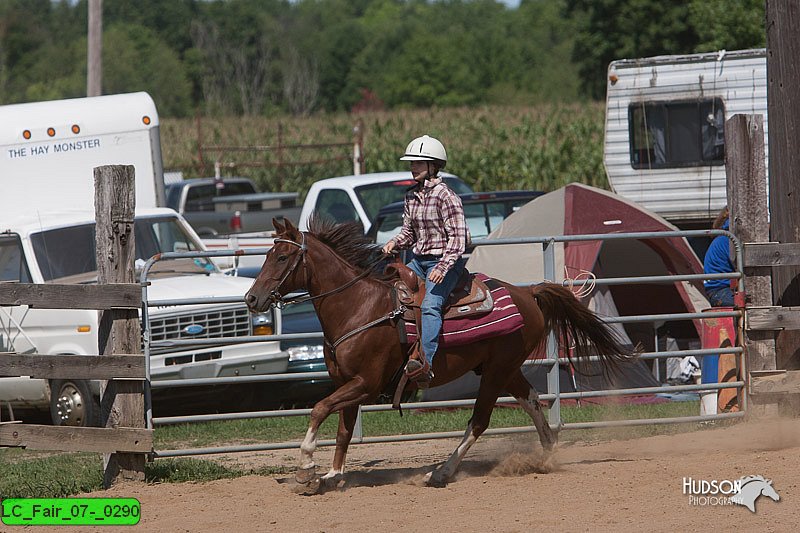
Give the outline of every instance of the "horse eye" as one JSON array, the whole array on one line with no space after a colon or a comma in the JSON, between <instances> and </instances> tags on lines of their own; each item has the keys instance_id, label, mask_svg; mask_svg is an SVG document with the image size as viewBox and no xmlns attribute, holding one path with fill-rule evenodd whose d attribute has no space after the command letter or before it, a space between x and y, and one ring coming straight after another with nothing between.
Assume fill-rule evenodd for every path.
<instances>
[{"instance_id":1,"label":"horse eye","mask_svg":"<svg viewBox=\"0 0 800 533\"><path fill-rule=\"evenodd\" d=\"M278 261L281 262L283 262L287 260L287 256L286 255L282 255L278 257Z\"/></svg>"}]
</instances>

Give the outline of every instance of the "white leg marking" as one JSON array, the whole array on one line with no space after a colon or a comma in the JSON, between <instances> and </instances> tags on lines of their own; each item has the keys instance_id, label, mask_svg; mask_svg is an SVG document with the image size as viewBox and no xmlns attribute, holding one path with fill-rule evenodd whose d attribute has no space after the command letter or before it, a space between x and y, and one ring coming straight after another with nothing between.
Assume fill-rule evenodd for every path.
<instances>
[{"instance_id":1,"label":"white leg marking","mask_svg":"<svg viewBox=\"0 0 800 533\"><path fill-rule=\"evenodd\" d=\"M437 470L426 475L425 480L427 482L433 479L438 482L445 482L449 480L455 472L468 451L477 439L472 432L472 424L470 423L460 444L446 462Z\"/></svg>"},{"instance_id":2,"label":"white leg marking","mask_svg":"<svg viewBox=\"0 0 800 533\"><path fill-rule=\"evenodd\" d=\"M335 478L338 475L343 475L344 471L344 467L340 469L331 468L328 473L327 473L321 478L324 480Z\"/></svg>"},{"instance_id":3,"label":"white leg marking","mask_svg":"<svg viewBox=\"0 0 800 533\"><path fill-rule=\"evenodd\" d=\"M301 445L301 459L300 468L306 469L314 467L313 455L316 449L317 437L316 432L309 428L304 440Z\"/></svg>"}]
</instances>

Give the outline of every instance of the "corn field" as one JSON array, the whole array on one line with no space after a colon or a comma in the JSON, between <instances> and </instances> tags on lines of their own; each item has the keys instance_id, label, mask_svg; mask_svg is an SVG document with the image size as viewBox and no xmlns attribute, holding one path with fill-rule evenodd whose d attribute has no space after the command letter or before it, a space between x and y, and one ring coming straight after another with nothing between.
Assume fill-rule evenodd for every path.
<instances>
[{"instance_id":1,"label":"corn field","mask_svg":"<svg viewBox=\"0 0 800 533\"><path fill-rule=\"evenodd\" d=\"M193 119L163 119L161 129L165 170L183 170L184 177L214 176L214 160L220 159L223 176L247 176L253 178L263 191L299 191L303 196L312 182L323 178L353 174L352 151L353 129L359 118L363 124L364 152L366 172L407 170L407 165L398 160L410 139L426 133L441 139L447 148L449 160L447 170L460 176L476 190L532 189L550 191L575 181L608 189L602 162L603 107L601 103L528 107L494 107L383 111L354 114L324 114L303 118L234 117ZM282 150L219 153L208 146L271 146L282 145ZM290 149L288 145L326 144L348 143L339 147ZM205 147L203 154L204 167L199 164L198 150L199 138Z\"/></svg>"}]
</instances>

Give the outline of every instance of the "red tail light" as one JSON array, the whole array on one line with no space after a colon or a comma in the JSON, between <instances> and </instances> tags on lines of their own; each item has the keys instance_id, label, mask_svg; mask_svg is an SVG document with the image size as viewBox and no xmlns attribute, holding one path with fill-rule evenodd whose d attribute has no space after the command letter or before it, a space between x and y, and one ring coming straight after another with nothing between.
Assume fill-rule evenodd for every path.
<instances>
[{"instance_id":1,"label":"red tail light","mask_svg":"<svg viewBox=\"0 0 800 533\"><path fill-rule=\"evenodd\" d=\"M233 232L241 232L242 227L241 216L240 210L235 212L230 221L230 226Z\"/></svg>"}]
</instances>

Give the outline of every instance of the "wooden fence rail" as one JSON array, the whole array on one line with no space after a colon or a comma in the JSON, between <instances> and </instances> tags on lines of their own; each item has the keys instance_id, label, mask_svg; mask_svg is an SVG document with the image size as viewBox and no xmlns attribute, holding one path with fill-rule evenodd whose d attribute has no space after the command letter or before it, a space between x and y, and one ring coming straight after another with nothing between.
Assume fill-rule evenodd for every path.
<instances>
[{"instance_id":1,"label":"wooden fence rail","mask_svg":"<svg viewBox=\"0 0 800 533\"><path fill-rule=\"evenodd\" d=\"M72 309L95 310L126 309L137 309L141 307L141 286L133 283L94 285L38 284L16 283L0 283L0 306L7 306L26 305L30 307L44 309Z\"/></svg>"}]
</instances>

